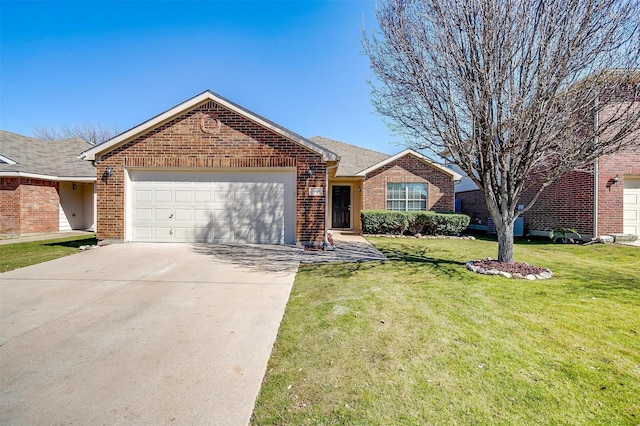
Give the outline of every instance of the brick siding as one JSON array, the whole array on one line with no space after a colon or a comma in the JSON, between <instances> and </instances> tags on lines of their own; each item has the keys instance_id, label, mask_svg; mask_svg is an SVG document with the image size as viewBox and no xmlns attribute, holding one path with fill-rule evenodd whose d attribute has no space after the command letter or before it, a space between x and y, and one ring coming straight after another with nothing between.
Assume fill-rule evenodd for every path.
<instances>
[{"instance_id":1,"label":"brick siding","mask_svg":"<svg viewBox=\"0 0 640 426\"><path fill-rule=\"evenodd\" d=\"M470 218L470 224L479 225L487 225L487 220L490 216L484 196L483 192L479 190L468 191L460 192L455 194L456 199L461 200L461 212L469 216Z\"/></svg>"},{"instance_id":2,"label":"brick siding","mask_svg":"<svg viewBox=\"0 0 640 426\"><path fill-rule=\"evenodd\" d=\"M0 178L0 234L21 234L55 232L59 231L59 188L57 182L37 179L21 178Z\"/></svg>"},{"instance_id":3,"label":"brick siding","mask_svg":"<svg viewBox=\"0 0 640 426\"><path fill-rule=\"evenodd\" d=\"M533 207L523 215L526 230L547 231L560 227L572 228L585 235L594 235L595 192L594 171L570 172L544 190ZM598 215L596 235L623 233L623 204L624 176L640 176L640 153L635 147L626 151L602 157L598 160ZM486 219L489 215L482 191L477 190L457 193L456 197L462 201L461 212L471 216L471 223L486 223ZM531 198L531 194L524 194L521 204L526 204ZM617 174L620 179L617 184L612 181Z\"/></svg>"},{"instance_id":4,"label":"brick siding","mask_svg":"<svg viewBox=\"0 0 640 426\"><path fill-rule=\"evenodd\" d=\"M427 183L428 194L427 199L427 210L454 211L454 183L451 175L413 156L408 154L368 174L362 185L363 209L386 209L386 197L387 183Z\"/></svg>"},{"instance_id":5,"label":"brick siding","mask_svg":"<svg viewBox=\"0 0 640 426\"><path fill-rule=\"evenodd\" d=\"M548 231L558 228L566 228L575 229L579 234L592 235L594 223L594 180L593 173L575 171L566 174L543 191L534 206L523 215L525 229L530 230ZM531 199L531 194L524 194L521 204L527 204Z\"/></svg>"},{"instance_id":6,"label":"brick siding","mask_svg":"<svg viewBox=\"0 0 640 426\"><path fill-rule=\"evenodd\" d=\"M623 229L623 205L624 175L640 177L640 153L637 148L635 150L631 150L599 159L598 164L598 235L617 233L622 233ZM620 179L616 184L612 181L617 174Z\"/></svg>"},{"instance_id":7,"label":"brick siding","mask_svg":"<svg viewBox=\"0 0 640 426\"><path fill-rule=\"evenodd\" d=\"M102 156L97 169L97 238L103 239L125 240L125 221L124 168L139 168L168 170L183 168L258 168L295 167L297 176L296 219L296 241L300 243L321 243L324 239L325 213L325 197L310 197L308 187L325 187L326 168L320 155L265 128L260 126L211 100L146 133ZM222 124L220 131L215 134L202 132L201 125L204 118L218 119ZM113 175L106 183L100 179L108 165L113 169ZM310 166L314 175L309 179L307 172Z\"/></svg>"}]
</instances>

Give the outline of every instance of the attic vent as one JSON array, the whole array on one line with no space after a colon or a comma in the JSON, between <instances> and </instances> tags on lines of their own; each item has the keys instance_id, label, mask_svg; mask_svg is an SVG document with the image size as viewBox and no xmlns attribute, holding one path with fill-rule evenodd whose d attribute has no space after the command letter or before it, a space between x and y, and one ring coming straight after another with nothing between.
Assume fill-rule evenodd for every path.
<instances>
[{"instance_id":1,"label":"attic vent","mask_svg":"<svg viewBox=\"0 0 640 426\"><path fill-rule=\"evenodd\" d=\"M203 132L211 134L217 134L221 129L222 124L220 120L216 118L210 117L206 117L201 120L201 128Z\"/></svg>"}]
</instances>

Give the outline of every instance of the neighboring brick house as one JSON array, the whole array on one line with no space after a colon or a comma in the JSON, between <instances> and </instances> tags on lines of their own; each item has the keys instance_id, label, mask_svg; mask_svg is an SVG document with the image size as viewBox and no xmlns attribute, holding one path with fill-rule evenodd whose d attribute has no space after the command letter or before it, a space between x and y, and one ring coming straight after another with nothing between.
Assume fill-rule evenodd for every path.
<instances>
[{"instance_id":1,"label":"neighboring brick house","mask_svg":"<svg viewBox=\"0 0 640 426\"><path fill-rule=\"evenodd\" d=\"M210 91L206 91L82 154L83 158L94 162L97 168L97 238L124 241L178 241L235 242L320 245L324 243L327 229L333 227L359 230L359 213L361 208L385 208L386 182L418 184L409 195L417 197L412 203L435 209L453 210L453 181L456 174L427 160L419 154L407 151L393 157L345 144L335 143L351 149L340 152L324 138L306 139ZM401 204L399 188L395 188L395 204ZM425 190L425 198L421 201L421 188ZM360 158L352 163L353 153Z\"/></svg>"},{"instance_id":2,"label":"neighboring brick house","mask_svg":"<svg viewBox=\"0 0 640 426\"><path fill-rule=\"evenodd\" d=\"M15 235L54 232L75 229L94 229L94 184L96 179L94 166L77 158L80 153L93 145L79 139L70 139L54 141L44 141L23 136L5 131L0 131L0 235Z\"/></svg>"},{"instance_id":3,"label":"neighboring brick house","mask_svg":"<svg viewBox=\"0 0 640 426\"><path fill-rule=\"evenodd\" d=\"M640 149L636 146L625 151L602 157L587 170L569 172L544 190L533 207L523 215L526 233L533 235L548 235L550 230L563 227L577 230L583 239L589 239L595 236L617 234L640 235ZM489 215L483 194L466 176L456 188L456 198L460 203L460 211L470 216L472 227L481 228L486 226ZM529 203L531 194L525 194L522 199L522 204Z\"/></svg>"}]
</instances>

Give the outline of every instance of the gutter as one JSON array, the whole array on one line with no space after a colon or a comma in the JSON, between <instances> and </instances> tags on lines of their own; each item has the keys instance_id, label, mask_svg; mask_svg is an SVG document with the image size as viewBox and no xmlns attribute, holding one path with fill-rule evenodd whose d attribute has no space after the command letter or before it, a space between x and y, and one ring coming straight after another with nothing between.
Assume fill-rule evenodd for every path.
<instances>
[{"instance_id":1,"label":"gutter","mask_svg":"<svg viewBox=\"0 0 640 426\"><path fill-rule=\"evenodd\" d=\"M96 177L78 176L57 176L26 172L16 171L18 172L11 171L5 172L0 170L0 177L25 178L45 180L59 182L67 181L71 181L91 183L96 181Z\"/></svg>"}]
</instances>

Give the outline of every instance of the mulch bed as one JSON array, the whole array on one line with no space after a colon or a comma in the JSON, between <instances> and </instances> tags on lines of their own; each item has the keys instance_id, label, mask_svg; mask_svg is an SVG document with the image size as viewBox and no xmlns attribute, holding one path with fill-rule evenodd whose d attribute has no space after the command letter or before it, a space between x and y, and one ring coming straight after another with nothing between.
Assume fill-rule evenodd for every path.
<instances>
[{"instance_id":1,"label":"mulch bed","mask_svg":"<svg viewBox=\"0 0 640 426\"><path fill-rule=\"evenodd\" d=\"M524 276L530 274L534 275L549 271L547 269L533 266L526 263L519 262L509 263L505 263L494 260L482 260L478 261L473 261L473 266L480 267L486 270L496 270L513 274L519 273Z\"/></svg>"},{"instance_id":2,"label":"mulch bed","mask_svg":"<svg viewBox=\"0 0 640 426\"><path fill-rule=\"evenodd\" d=\"M505 263L490 259L485 259L483 260L471 261L467 263L467 268L477 273L492 275L500 275L510 278L543 279L547 279L552 277L552 273L549 269L533 266L523 262Z\"/></svg>"}]
</instances>

